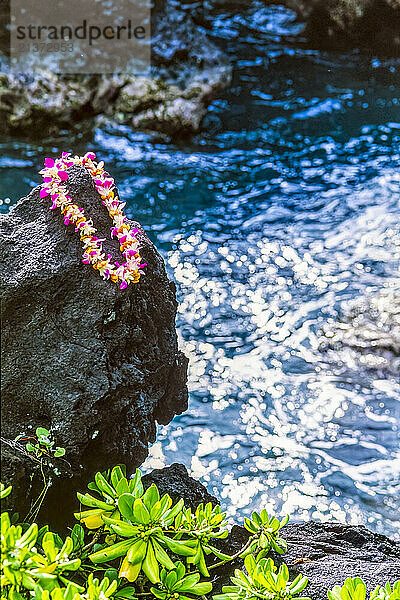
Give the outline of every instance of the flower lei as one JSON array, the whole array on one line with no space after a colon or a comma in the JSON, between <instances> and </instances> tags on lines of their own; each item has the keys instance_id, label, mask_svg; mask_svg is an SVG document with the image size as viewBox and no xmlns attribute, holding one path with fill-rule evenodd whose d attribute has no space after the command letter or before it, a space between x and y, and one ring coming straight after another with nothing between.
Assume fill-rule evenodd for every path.
<instances>
[{"instance_id":1,"label":"flower lei","mask_svg":"<svg viewBox=\"0 0 400 600\"><path fill-rule=\"evenodd\" d=\"M76 156L72 158L70 153L63 152L60 159L45 158L45 168L39 171L43 178L43 183L40 190L40 198L50 196L52 203L50 210L60 208L66 225L72 223L75 227L75 231L80 232L80 237L84 250L82 263L91 265L104 278L120 284L120 289L124 289L131 283L137 283L143 273L142 269L147 264L141 262L139 251L139 243L136 237L138 229L131 229L123 212L125 203L121 203L118 197L113 190L115 186L114 179L106 176L103 166L104 162L94 163L96 155L90 151L82 157ZM126 260L124 264L112 263L112 255L105 256L102 249L102 243L106 239L99 239L96 235L96 230L91 219L87 219L83 210L73 203L72 199L67 193L67 188L63 184L68 178L67 169L74 165L81 165L88 171L102 200L102 204L106 207L113 222L111 229L111 237L116 236L119 241L121 252Z\"/></svg>"}]
</instances>

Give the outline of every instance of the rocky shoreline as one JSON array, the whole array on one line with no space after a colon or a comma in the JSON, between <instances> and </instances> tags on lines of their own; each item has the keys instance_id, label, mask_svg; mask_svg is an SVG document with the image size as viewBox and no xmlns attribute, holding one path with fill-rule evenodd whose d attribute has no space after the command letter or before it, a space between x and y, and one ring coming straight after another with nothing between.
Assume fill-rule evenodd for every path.
<instances>
[{"instance_id":1,"label":"rocky shoreline","mask_svg":"<svg viewBox=\"0 0 400 600\"><path fill-rule=\"evenodd\" d=\"M85 482L99 466L125 462L130 471L140 465L148 454L148 444L155 441L156 423L168 424L173 416L187 409L186 358L178 349L175 320L177 306L174 284L168 280L162 258L144 232L140 230L141 253L148 266L139 286L131 285L122 294L117 286L101 279L95 271L81 262L82 249L78 234L62 224L62 214L48 209L49 202L40 198L38 186L7 214L1 217L2 277L2 434L2 477L14 485L13 498L23 512L40 489L41 481L37 466L13 441L18 434L31 435L38 426L50 427L67 451L68 462L59 461L60 477L54 477L49 500L57 498L56 510L62 514L63 504L69 505L77 484ZM109 239L109 218L90 177L83 167L75 166L69 169L68 187L71 195L95 222L101 237L105 237L104 248L115 256L119 254L118 242ZM36 475L30 484L28 479L32 469Z\"/></svg>"},{"instance_id":2,"label":"rocky shoreline","mask_svg":"<svg viewBox=\"0 0 400 600\"><path fill-rule=\"evenodd\" d=\"M118 123L127 125L137 130L161 133L166 136L181 137L199 131L209 102L229 84L231 73L229 59L204 32L199 31L189 12L182 10L177 2L157 0L153 8L152 24L151 68L148 74L141 76L128 73L116 75L65 75L41 68L40 57L30 56L31 74L12 73L7 66L6 56L0 56L0 131L4 134L35 138L41 138L56 135L63 130L71 130L93 127L93 119L98 115L108 116ZM48 58L50 63L57 60L57 56Z\"/></svg>"},{"instance_id":3,"label":"rocky shoreline","mask_svg":"<svg viewBox=\"0 0 400 600\"><path fill-rule=\"evenodd\" d=\"M327 590L338 584L342 585L347 577L361 576L370 592L378 585L383 585L388 581L393 582L400 577L400 542L396 542L382 535L374 533L365 527L332 522L326 523L312 522L289 524L282 529L282 535L288 543L288 551L282 556L271 551L275 564L286 563L292 578L302 573L310 580L303 594L314 600L327 600ZM184 465L174 464L169 467L151 472L142 479L146 487L155 482L161 493L169 493L174 500L183 497L188 505L193 507L202 502L218 503L217 499L207 492L206 488L189 476ZM250 535L245 528L234 525L228 539L219 541L219 546L223 552L234 554L245 544ZM228 583L229 577L235 567L239 567L238 563L219 569L213 583L215 592Z\"/></svg>"},{"instance_id":4,"label":"rocky shoreline","mask_svg":"<svg viewBox=\"0 0 400 600\"><path fill-rule=\"evenodd\" d=\"M47 464L45 475L53 480L41 517L60 529L64 528L75 504L76 491L83 488L97 470L121 462L126 464L130 472L141 465L148 453L148 444L155 440L157 423L165 424L187 408L186 358L178 349L175 321L177 307L174 284L168 280L162 258L139 225L142 256L148 265L139 285L129 287L122 293L117 286L103 280L90 267L81 265L81 245L72 228L63 226L61 215L48 210L48 200L40 198L37 186L6 215L2 216L2 351L3 355L2 402L2 477L5 484L13 484L12 504L23 514L41 490L40 470L21 444L13 441L17 434L30 435L38 425L51 428L60 444L67 449L66 459L57 463L57 477L53 472L54 465ZM400 544L361 526L311 522L284 527L289 549L283 558L293 576L302 573L310 579L307 594L314 600L326 599L326 590L350 576L362 576L369 589L400 577ZM175 464L144 476L144 484L156 483L161 493L168 492L175 501L181 497L193 508L200 502L219 503L201 484L189 477L184 466ZM94 220L101 236L108 238L109 218L90 177L82 166L69 168L68 191ZM218 541L223 552L234 553L247 540L248 532L235 525L226 541ZM220 569L214 581L214 592L227 582L235 564ZM118 255L119 250L114 241L104 241L105 250ZM283 557L273 555L277 565Z\"/></svg>"},{"instance_id":5,"label":"rocky shoreline","mask_svg":"<svg viewBox=\"0 0 400 600\"><path fill-rule=\"evenodd\" d=\"M234 16L241 4L233 1L211 1L201 7L195 2L184 5L173 0L157 0L153 6L152 65L151 72L145 76L125 75L58 75L42 68L36 69L38 60L31 56L36 72L29 75L12 73L6 65L5 57L0 55L0 130L3 134L36 139L57 135L63 131L92 130L95 117L101 115L136 130L164 136L164 139L184 137L201 131L209 103L221 94L231 81L232 67L228 49L215 42L209 30L221 10ZM400 56L400 0L281 0L268 0L268 4L282 4L294 11L305 27L297 43L314 48L342 51L357 48L368 53L389 56Z\"/></svg>"}]
</instances>

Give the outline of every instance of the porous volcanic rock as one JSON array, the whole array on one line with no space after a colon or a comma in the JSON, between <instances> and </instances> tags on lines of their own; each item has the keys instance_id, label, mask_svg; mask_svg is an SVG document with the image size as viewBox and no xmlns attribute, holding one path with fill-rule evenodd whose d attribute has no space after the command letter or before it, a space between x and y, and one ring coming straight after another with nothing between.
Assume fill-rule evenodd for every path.
<instances>
[{"instance_id":1,"label":"porous volcanic rock","mask_svg":"<svg viewBox=\"0 0 400 600\"><path fill-rule=\"evenodd\" d=\"M346 525L339 523L320 523L311 521L307 523L289 524L282 529L282 536L287 540L288 550L284 555L270 554L276 565L286 562L292 579L300 573L308 577L309 583L303 594L314 600L327 600L327 590L338 584L342 585L347 577L361 576L370 591L378 585L384 585L388 580L392 585L400 576L400 543L379 534L374 533L363 526ZM213 498L199 482L193 480L182 465L175 464L171 467L155 471L144 478L147 485L153 482L160 486L160 490L165 491L177 498L182 497L192 506L205 501L213 501ZM226 540L218 540L214 543L224 552L234 555L246 542L250 534L242 527L235 525ZM228 584L229 576L232 572L232 566L214 570L214 592L218 592L222 585ZM235 566L239 567L239 562L235 560Z\"/></svg>"},{"instance_id":2,"label":"porous volcanic rock","mask_svg":"<svg viewBox=\"0 0 400 600\"><path fill-rule=\"evenodd\" d=\"M6 215L2 216L1 238L2 314L2 437L3 481L14 484L13 504L23 511L37 492L41 477L35 476L30 486L29 475L35 468L35 463L11 441L19 434L30 435L39 425L51 428L58 444L66 448L65 460L52 461L61 472L61 477L54 477L49 499L46 503L57 511L69 504L78 485L97 471L123 461L130 470L140 465L147 455L148 443L155 440L156 422L165 424L187 408L186 372L188 359L178 350L175 322L176 311L175 286L168 280L161 257L138 223L130 223L140 229L141 254L148 265L139 283L122 290L110 281L105 281L88 265L82 265L82 245L72 226L64 226L60 211L50 211L48 199L40 199L37 186ZM68 188L72 197L92 219L100 237L106 238L104 249L122 262L117 241L110 239L110 220L90 177L83 167L74 166L69 169Z\"/></svg>"},{"instance_id":3,"label":"porous volcanic rock","mask_svg":"<svg viewBox=\"0 0 400 600\"><path fill-rule=\"evenodd\" d=\"M183 497L186 505L194 509L201 503L205 504L210 502L214 505L219 503L216 497L212 496L202 484L188 475L186 467L178 463L173 463L171 466L160 469L153 470L142 478L145 489L154 483L158 488L161 495L168 493L174 502L176 502Z\"/></svg>"},{"instance_id":4,"label":"porous volcanic rock","mask_svg":"<svg viewBox=\"0 0 400 600\"><path fill-rule=\"evenodd\" d=\"M139 131L154 132L177 137L187 135L199 131L209 103L230 82L231 68L228 58L205 33L196 26L188 10L184 10L180 3L174 0L155 0L152 12L151 68L148 74L139 76L131 72L128 63L124 73L87 75L81 74L59 75L56 66L57 56L53 56L43 63L42 57L31 54L29 74L11 73L4 56L0 56L0 132L35 138L56 135L61 130L70 130L77 127L91 130L94 117L102 115ZM55 65L49 69L51 59Z\"/></svg>"},{"instance_id":5,"label":"porous volcanic rock","mask_svg":"<svg viewBox=\"0 0 400 600\"><path fill-rule=\"evenodd\" d=\"M288 544L288 552L281 557L275 556L276 565L282 560L288 565L290 572L293 577L300 573L304 575L310 580L305 592L313 600L327 600L327 590L338 584L342 585L347 577L362 577L369 591L373 590L377 585L384 585L388 580L392 585L400 576L400 543L390 539L383 535L377 534L362 526L346 525L339 523L318 523L313 521L306 523L290 524L281 531Z\"/></svg>"}]
</instances>

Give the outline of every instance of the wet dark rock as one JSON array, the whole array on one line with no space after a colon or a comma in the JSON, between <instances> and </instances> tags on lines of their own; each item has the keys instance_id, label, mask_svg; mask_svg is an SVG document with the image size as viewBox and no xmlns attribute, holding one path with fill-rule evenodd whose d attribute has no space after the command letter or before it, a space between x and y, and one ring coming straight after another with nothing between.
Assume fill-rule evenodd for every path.
<instances>
[{"instance_id":1,"label":"wet dark rock","mask_svg":"<svg viewBox=\"0 0 400 600\"><path fill-rule=\"evenodd\" d=\"M58 445L66 447L66 460L53 461L62 474L54 478L47 505L61 516L64 506L69 506L77 488L97 471L124 461L130 471L140 465L148 454L148 443L155 440L156 422L165 424L187 408L186 370L188 361L178 349L175 325L176 308L175 287L167 278L162 257L137 223L131 223L140 228L141 253L148 266L139 283L121 291L117 285L103 279L89 266L81 263L82 249L79 238L72 228L64 225L59 211L50 211L48 199L40 199L38 186L2 218L2 418L2 435L5 439L2 450L3 481L14 483L13 504L24 510L38 491L40 480L35 463L11 441L20 433L30 435L38 425L52 428ZM69 171L68 187L71 195L92 219L101 237L108 238L103 247L117 259L122 259L116 240L110 241L110 220L89 176L83 167L74 166ZM32 471L36 473L31 486L28 476Z\"/></svg>"},{"instance_id":2,"label":"wet dark rock","mask_svg":"<svg viewBox=\"0 0 400 600\"><path fill-rule=\"evenodd\" d=\"M174 502L178 501L182 496L185 500L186 505L194 509L201 503L205 504L210 502L214 505L218 504L218 500L208 492L206 488L199 482L189 476L185 466L179 463L175 463L168 467L154 470L143 477L143 482L145 489L154 483L158 488L161 495L168 493Z\"/></svg>"},{"instance_id":3,"label":"wet dark rock","mask_svg":"<svg viewBox=\"0 0 400 600\"><path fill-rule=\"evenodd\" d=\"M314 600L327 600L327 590L337 584L342 584L347 577L361 576L367 585L368 590L372 590L378 585L384 585L388 580L392 585L400 576L400 543L379 534L374 533L363 526L346 525L338 523L310 523L289 524L281 531L288 544L288 551L283 557L271 552L276 565L285 562L288 566L292 579L300 573L308 577L309 583L303 594ZM162 482L162 490L183 498L192 506L210 497L205 488L191 478L184 467L175 464L171 467L153 472L146 476L146 482ZM234 526L227 540L220 540L216 543L225 553L234 554L247 542L249 534L243 527ZM219 591L222 585L226 585L232 570L232 565L214 571L214 592ZM171 472L170 484L167 478ZM184 494L188 489L188 497Z\"/></svg>"},{"instance_id":4,"label":"wet dark rock","mask_svg":"<svg viewBox=\"0 0 400 600\"><path fill-rule=\"evenodd\" d=\"M348 365L352 364L356 367L362 367L396 374L400 373L400 291L392 289L388 289L374 295L352 301L345 305L339 319L335 321L331 319L322 327L320 348L328 353L336 360L340 360Z\"/></svg>"},{"instance_id":5,"label":"wet dark rock","mask_svg":"<svg viewBox=\"0 0 400 600\"><path fill-rule=\"evenodd\" d=\"M325 599L327 590L337 584L342 585L347 577L361 576L371 592L377 585L384 585L388 580L392 585L400 576L400 543L379 534L374 533L363 526L346 525L338 523L322 523L310 522L306 523L288 525L284 530L284 536L288 544L288 551L282 558L289 568L292 575L296 576L299 572L308 577L310 583L306 589L308 595L314 600ZM279 556L275 562L279 564Z\"/></svg>"},{"instance_id":6,"label":"wet dark rock","mask_svg":"<svg viewBox=\"0 0 400 600\"><path fill-rule=\"evenodd\" d=\"M310 43L317 48L326 49L360 48L378 54L400 56L400 0L286 0L281 2L296 12L306 23L305 35Z\"/></svg>"}]
</instances>

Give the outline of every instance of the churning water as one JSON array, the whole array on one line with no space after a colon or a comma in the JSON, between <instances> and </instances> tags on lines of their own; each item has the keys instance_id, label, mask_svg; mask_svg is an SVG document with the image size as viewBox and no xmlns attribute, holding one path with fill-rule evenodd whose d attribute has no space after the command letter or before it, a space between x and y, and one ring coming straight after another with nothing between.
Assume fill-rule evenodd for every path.
<instances>
[{"instance_id":1,"label":"churning water","mask_svg":"<svg viewBox=\"0 0 400 600\"><path fill-rule=\"evenodd\" d=\"M175 144L151 143L149 137L112 124L100 125L92 140L58 140L40 147L10 140L4 144L0 166L3 174L0 194L4 210L39 181L37 174L44 153L70 149L77 152L93 149L107 162L127 205L128 215L140 221L161 251L178 288L179 307L178 324L182 347L190 359L190 410L160 430L146 465L150 468L181 461L218 496L234 521L252 509L266 508L280 515L290 512L294 520L312 519L364 523L376 531L400 537L400 386L398 374L367 368L350 354L320 350L321 327L338 319L344 306L387 288L400 293L399 275L400 253L400 64L356 55L321 54L281 40L281 33L297 33L291 13L279 8L255 7L248 14L234 17L221 13L213 21L211 34L230 51L235 72L231 88L211 106L205 120L206 132L186 142Z\"/></svg>"}]
</instances>

